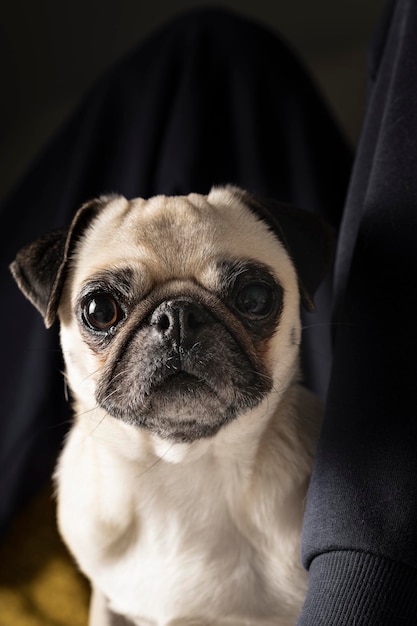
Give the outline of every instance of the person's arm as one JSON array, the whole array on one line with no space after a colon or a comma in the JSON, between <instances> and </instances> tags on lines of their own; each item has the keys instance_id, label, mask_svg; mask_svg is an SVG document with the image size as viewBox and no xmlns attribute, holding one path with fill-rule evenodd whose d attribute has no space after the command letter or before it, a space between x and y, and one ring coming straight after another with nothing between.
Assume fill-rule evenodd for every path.
<instances>
[{"instance_id":1,"label":"person's arm","mask_svg":"<svg viewBox=\"0 0 417 626\"><path fill-rule=\"evenodd\" d=\"M308 497L303 537L303 560L309 571L309 588L298 626L417 625L417 202L417 1L399 0L386 14L374 43L369 102L353 173L338 245L335 279L336 309L334 358L325 418Z\"/></svg>"}]
</instances>

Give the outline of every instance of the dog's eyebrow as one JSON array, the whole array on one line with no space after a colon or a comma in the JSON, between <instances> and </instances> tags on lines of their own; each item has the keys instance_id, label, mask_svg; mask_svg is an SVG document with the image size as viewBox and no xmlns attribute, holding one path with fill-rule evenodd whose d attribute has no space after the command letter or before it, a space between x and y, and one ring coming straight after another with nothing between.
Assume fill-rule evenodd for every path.
<instances>
[{"instance_id":1,"label":"dog's eyebrow","mask_svg":"<svg viewBox=\"0 0 417 626\"><path fill-rule=\"evenodd\" d=\"M118 268L106 270L102 270L91 276L83 285L82 294L85 294L94 290L105 289L115 289L121 294L127 297L132 295L132 290L136 290L138 281L137 278L131 268L127 267L125 268Z\"/></svg>"},{"instance_id":2,"label":"dog's eyebrow","mask_svg":"<svg viewBox=\"0 0 417 626\"><path fill-rule=\"evenodd\" d=\"M241 274L251 274L254 278L258 277L269 278L272 282L277 283L279 282L275 276L273 270L268 266L261 262L250 259L223 259L218 262L217 267L221 283L225 287L230 286Z\"/></svg>"}]
</instances>

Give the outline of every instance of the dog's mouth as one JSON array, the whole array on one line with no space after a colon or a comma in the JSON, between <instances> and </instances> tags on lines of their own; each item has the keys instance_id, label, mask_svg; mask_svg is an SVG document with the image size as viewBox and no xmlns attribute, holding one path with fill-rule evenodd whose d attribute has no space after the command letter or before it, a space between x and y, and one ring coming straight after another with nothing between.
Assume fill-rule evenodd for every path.
<instances>
[{"instance_id":1,"label":"dog's mouth","mask_svg":"<svg viewBox=\"0 0 417 626\"><path fill-rule=\"evenodd\" d=\"M161 393L166 396L170 397L179 393L191 396L197 392L205 390L208 393L212 393L216 395L216 389L201 377L183 370L179 370L166 376L164 380L158 382L151 386L150 391L150 395Z\"/></svg>"},{"instance_id":2,"label":"dog's mouth","mask_svg":"<svg viewBox=\"0 0 417 626\"><path fill-rule=\"evenodd\" d=\"M164 375L158 374L155 381L151 381L149 387L140 404L138 403L135 411L127 414L125 410L120 414L117 408L113 415L117 417L121 417L136 426L142 427L154 432L163 438L173 440L177 442L190 442L203 438L214 436L220 428L230 421L236 414L236 408L231 401L207 378L183 370Z\"/></svg>"},{"instance_id":3,"label":"dog's mouth","mask_svg":"<svg viewBox=\"0 0 417 626\"><path fill-rule=\"evenodd\" d=\"M161 380L151 384L144 403L144 411L149 411L158 412L160 416L162 410L176 416L185 416L194 413L197 409L200 414L204 414L207 410L208 404L216 399L219 404L219 408L225 404L215 387L210 381L196 374L181 370L174 373L169 374Z\"/></svg>"}]
</instances>

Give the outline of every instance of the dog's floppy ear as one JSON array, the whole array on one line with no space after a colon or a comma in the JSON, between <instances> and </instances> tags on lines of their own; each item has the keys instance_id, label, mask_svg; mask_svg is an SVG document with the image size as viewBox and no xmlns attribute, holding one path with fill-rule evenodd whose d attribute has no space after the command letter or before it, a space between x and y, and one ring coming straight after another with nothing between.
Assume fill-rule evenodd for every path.
<instances>
[{"instance_id":1,"label":"dog's floppy ear","mask_svg":"<svg viewBox=\"0 0 417 626\"><path fill-rule=\"evenodd\" d=\"M270 199L259 199L239 189L233 190L240 195L241 200L270 226L285 246L293 262L297 272L302 303L308 311L313 312L315 308L313 297L318 287L331 267L334 254L334 231L322 218L312 212Z\"/></svg>"},{"instance_id":2,"label":"dog's floppy ear","mask_svg":"<svg viewBox=\"0 0 417 626\"><path fill-rule=\"evenodd\" d=\"M24 294L43 316L46 328L50 328L55 321L67 267L68 260L77 240L103 206L109 201L109 197L102 196L83 205L76 213L69 227L56 230L43 236L20 250L10 266L11 272L19 287Z\"/></svg>"}]
</instances>

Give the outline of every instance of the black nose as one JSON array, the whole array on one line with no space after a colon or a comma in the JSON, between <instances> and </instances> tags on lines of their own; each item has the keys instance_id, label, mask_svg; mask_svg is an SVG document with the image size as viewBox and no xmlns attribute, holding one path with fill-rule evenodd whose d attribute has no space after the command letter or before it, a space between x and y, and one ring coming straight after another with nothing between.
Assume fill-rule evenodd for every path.
<instances>
[{"instance_id":1,"label":"black nose","mask_svg":"<svg viewBox=\"0 0 417 626\"><path fill-rule=\"evenodd\" d=\"M151 324L163 337L172 341L178 346L185 348L190 347L196 339L203 327L209 323L211 316L205 308L197 303L183 299L175 299L177 300L166 301L159 305L154 311L151 317Z\"/></svg>"}]
</instances>

